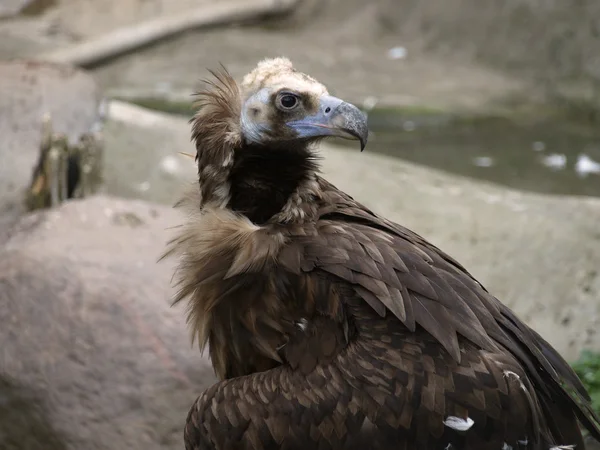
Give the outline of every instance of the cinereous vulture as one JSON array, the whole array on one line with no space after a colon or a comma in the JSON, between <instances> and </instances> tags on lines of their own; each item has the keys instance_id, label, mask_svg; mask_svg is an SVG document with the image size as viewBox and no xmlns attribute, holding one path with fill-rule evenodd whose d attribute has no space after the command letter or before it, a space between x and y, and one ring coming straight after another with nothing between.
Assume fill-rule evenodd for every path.
<instances>
[{"instance_id":1,"label":"cinereous vulture","mask_svg":"<svg viewBox=\"0 0 600 450\"><path fill-rule=\"evenodd\" d=\"M584 448L579 422L596 438L600 438L599 419L592 410L589 395L565 360L540 336L483 287L461 264L411 230L385 219L320 177L315 145L323 137L334 136L358 140L363 150L368 136L366 117L358 108L332 95L315 79L294 69L288 58L265 59L238 85L225 68L211 73L215 76L198 98L198 111L192 121L199 182L179 204L187 210L187 218L170 242L164 256L178 256L176 302L187 300L189 324L202 349L207 345L219 382L202 393L190 409L184 433L186 450L285 449L486 450Z\"/></svg>"}]
</instances>

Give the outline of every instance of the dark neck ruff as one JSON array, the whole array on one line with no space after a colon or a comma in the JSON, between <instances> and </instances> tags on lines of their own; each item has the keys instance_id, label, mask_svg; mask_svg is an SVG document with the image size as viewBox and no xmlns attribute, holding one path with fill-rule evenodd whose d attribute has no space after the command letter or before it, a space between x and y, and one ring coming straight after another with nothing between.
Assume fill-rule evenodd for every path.
<instances>
[{"instance_id":1,"label":"dark neck ruff","mask_svg":"<svg viewBox=\"0 0 600 450\"><path fill-rule=\"evenodd\" d=\"M281 144L263 145L246 145L236 150L234 160L229 179L230 183L230 200L227 206L237 212L244 214L254 223L258 225L266 223L271 217L280 212L290 197L302 183L308 180L317 169L315 158L305 142L286 142Z\"/></svg>"}]
</instances>

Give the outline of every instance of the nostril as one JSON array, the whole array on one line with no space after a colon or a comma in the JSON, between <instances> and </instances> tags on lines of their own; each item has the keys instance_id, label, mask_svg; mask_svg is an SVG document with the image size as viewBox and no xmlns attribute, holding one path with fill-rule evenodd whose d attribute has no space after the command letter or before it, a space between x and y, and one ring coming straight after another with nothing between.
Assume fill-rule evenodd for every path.
<instances>
[{"instance_id":1,"label":"nostril","mask_svg":"<svg viewBox=\"0 0 600 450\"><path fill-rule=\"evenodd\" d=\"M328 106L325 110L325 113L329 113L331 110L330 106L329 108Z\"/></svg>"}]
</instances>

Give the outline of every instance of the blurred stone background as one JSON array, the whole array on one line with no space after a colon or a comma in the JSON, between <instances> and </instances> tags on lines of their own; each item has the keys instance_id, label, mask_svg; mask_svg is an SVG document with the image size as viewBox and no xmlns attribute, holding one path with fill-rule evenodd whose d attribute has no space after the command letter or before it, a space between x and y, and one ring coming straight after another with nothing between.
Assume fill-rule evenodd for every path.
<instances>
[{"instance_id":1,"label":"blurred stone background","mask_svg":"<svg viewBox=\"0 0 600 450\"><path fill-rule=\"evenodd\" d=\"M570 361L576 361L584 350L600 351L600 201L600 3L589 0L574 2L539 0L372 0L245 0L0 0L0 449L182 449L182 430L187 410L197 395L215 380L208 359L191 347L183 309L170 307L172 262L156 262L180 216L171 206L196 173L193 161L178 152L193 153L189 135L192 95L212 69L223 63L238 79L264 57L283 55L328 86L331 92L367 110L373 137L365 153L334 142L322 145L326 177L374 210L410 227L457 258L497 296L553 344ZM102 163L92 164L103 180L90 195L31 212L23 199L51 177L49 172L34 173L43 144L44 115L49 115L54 132L65 133L71 146L85 133L98 133L103 143Z\"/></svg>"}]
</instances>

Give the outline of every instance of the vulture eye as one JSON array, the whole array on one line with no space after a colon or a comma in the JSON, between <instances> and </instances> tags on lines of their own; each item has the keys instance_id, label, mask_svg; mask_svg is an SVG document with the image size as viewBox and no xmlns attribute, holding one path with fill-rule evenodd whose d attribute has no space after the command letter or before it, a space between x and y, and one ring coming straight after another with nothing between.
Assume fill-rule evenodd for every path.
<instances>
[{"instance_id":1,"label":"vulture eye","mask_svg":"<svg viewBox=\"0 0 600 450\"><path fill-rule=\"evenodd\" d=\"M296 107L299 103L298 97L296 95L287 93L280 96L278 102L282 109L286 110L290 110Z\"/></svg>"}]
</instances>

